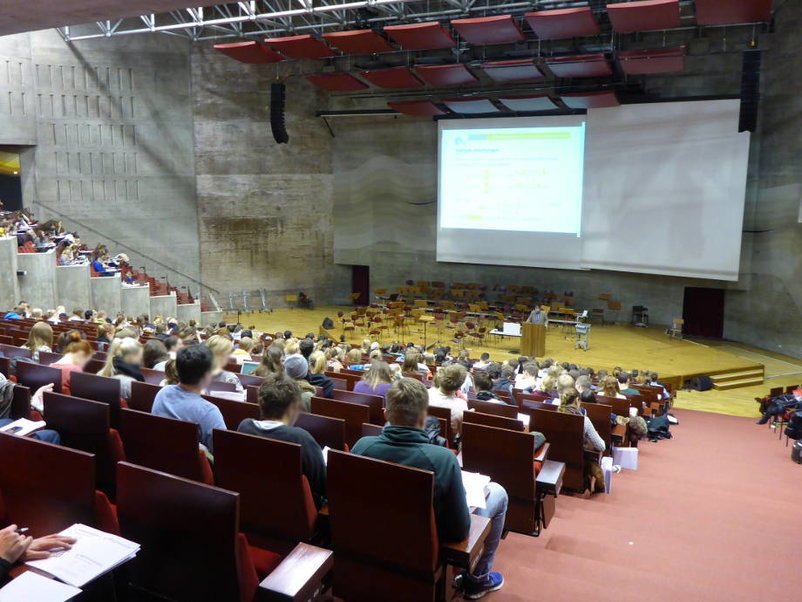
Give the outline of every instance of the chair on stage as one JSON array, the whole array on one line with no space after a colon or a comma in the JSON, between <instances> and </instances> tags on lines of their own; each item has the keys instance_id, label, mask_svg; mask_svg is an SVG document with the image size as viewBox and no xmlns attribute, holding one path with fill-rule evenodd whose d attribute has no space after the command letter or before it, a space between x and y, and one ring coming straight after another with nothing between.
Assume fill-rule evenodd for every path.
<instances>
[{"instance_id":1,"label":"chair on stage","mask_svg":"<svg viewBox=\"0 0 802 602\"><path fill-rule=\"evenodd\" d=\"M332 548L334 552L333 595L344 600L359 602L378 600L400 602L445 601L448 587L445 568L447 564L470 570L475 566L490 528L489 519L473 515L469 539L459 543L442 545L438 538L433 507L433 473L408 467L336 451L329 452L327 485ZM364 526L381 525L381 534Z\"/></svg>"},{"instance_id":2,"label":"chair on stage","mask_svg":"<svg viewBox=\"0 0 802 602\"><path fill-rule=\"evenodd\" d=\"M214 430L215 459L214 473L217 486L240 493L240 514L241 530L246 533L251 543L284 553L288 552L299 542L311 542L315 535L318 514L308 481L302 472L301 445L232 431Z\"/></svg>"},{"instance_id":3,"label":"chair on stage","mask_svg":"<svg viewBox=\"0 0 802 602\"><path fill-rule=\"evenodd\" d=\"M246 537L239 532L239 494L128 463L118 464L118 510L122 535L140 544L141 549L129 567L130 587L138 592L164 599L198 602L246 602L268 600L307 600L322 587L322 581L331 568L332 552L301 543L284 559L279 553L250 546Z\"/></svg>"},{"instance_id":4,"label":"chair on stage","mask_svg":"<svg viewBox=\"0 0 802 602\"><path fill-rule=\"evenodd\" d=\"M167 418L129 409L122 409L120 431L127 460L136 464L185 478L209 484L214 483L211 467L205 453L199 447L199 428L196 423Z\"/></svg>"}]
</instances>

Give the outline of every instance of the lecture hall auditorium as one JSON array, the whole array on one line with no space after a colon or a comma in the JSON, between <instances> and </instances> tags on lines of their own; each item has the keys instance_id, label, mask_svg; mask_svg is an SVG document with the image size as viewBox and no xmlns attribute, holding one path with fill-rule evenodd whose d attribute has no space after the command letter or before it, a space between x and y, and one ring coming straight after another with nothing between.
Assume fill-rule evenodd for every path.
<instances>
[{"instance_id":1,"label":"lecture hall auditorium","mask_svg":"<svg viewBox=\"0 0 802 602\"><path fill-rule=\"evenodd\" d=\"M62 0L57 3L4 0L0 12L0 602L399 602L752 601L799 599L802 575L792 567L802 532L796 514L802 475L802 147L801 2L794 0L217 0Z\"/></svg>"}]
</instances>

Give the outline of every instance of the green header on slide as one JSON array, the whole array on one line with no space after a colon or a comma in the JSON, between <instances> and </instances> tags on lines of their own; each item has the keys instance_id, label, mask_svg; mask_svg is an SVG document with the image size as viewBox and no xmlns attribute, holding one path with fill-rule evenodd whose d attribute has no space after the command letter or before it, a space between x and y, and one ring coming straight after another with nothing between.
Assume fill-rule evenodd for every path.
<instances>
[{"instance_id":1,"label":"green header on slide","mask_svg":"<svg viewBox=\"0 0 802 602\"><path fill-rule=\"evenodd\" d=\"M560 132L501 132L486 134L481 137L487 140L512 140L516 139L529 140L547 140L570 139L573 133L569 131L562 131Z\"/></svg>"}]
</instances>

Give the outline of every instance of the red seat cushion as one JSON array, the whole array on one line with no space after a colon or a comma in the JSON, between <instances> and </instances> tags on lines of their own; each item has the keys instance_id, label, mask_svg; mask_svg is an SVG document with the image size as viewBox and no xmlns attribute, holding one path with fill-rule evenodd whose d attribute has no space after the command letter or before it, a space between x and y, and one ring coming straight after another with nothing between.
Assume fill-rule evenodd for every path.
<instances>
[{"instance_id":1,"label":"red seat cushion","mask_svg":"<svg viewBox=\"0 0 802 602\"><path fill-rule=\"evenodd\" d=\"M95 490L95 518L98 529L117 535L121 535L116 508L108 499L104 492Z\"/></svg>"},{"instance_id":2,"label":"red seat cushion","mask_svg":"<svg viewBox=\"0 0 802 602\"><path fill-rule=\"evenodd\" d=\"M254 599L260 580L270 574L280 563L282 559L280 555L257 547L250 546L245 535L240 533L237 540L237 567L239 578L241 602L250 602Z\"/></svg>"}]
</instances>

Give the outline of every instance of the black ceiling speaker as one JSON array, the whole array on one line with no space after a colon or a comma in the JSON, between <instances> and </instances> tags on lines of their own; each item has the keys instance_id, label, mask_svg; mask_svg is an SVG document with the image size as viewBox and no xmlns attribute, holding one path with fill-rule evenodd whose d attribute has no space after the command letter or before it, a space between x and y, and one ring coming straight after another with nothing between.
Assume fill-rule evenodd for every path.
<instances>
[{"instance_id":1,"label":"black ceiling speaker","mask_svg":"<svg viewBox=\"0 0 802 602\"><path fill-rule=\"evenodd\" d=\"M740 113L739 122L739 132L749 131L754 132L757 126L760 94L761 49L748 49L743 52Z\"/></svg>"},{"instance_id":2,"label":"black ceiling speaker","mask_svg":"<svg viewBox=\"0 0 802 602\"><path fill-rule=\"evenodd\" d=\"M286 130L285 121L286 86L282 83L273 83L271 87L270 112L270 119L272 135L277 143L282 144L286 144L289 140L289 136Z\"/></svg>"}]
</instances>

